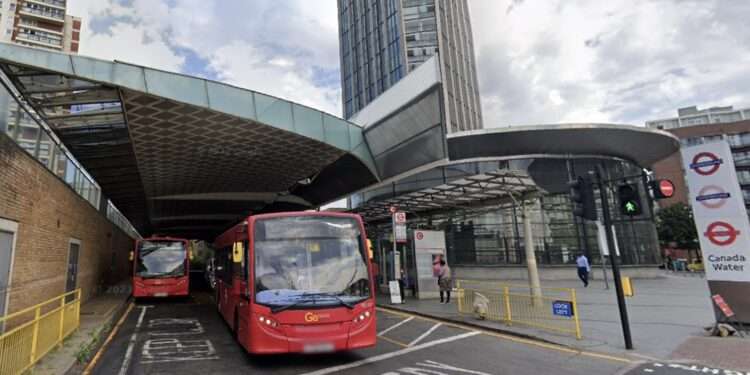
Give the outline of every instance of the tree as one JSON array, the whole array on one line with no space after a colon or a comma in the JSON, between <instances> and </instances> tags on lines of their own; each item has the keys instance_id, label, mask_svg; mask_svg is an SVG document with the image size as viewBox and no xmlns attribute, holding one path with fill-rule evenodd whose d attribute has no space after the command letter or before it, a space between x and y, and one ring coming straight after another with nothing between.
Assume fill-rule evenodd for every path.
<instances>
[{"instance_id":1,"label":"tree","mask_svg":"<svg viewBox=\"0 0 750 375\"><path fill-rule=\"evenodd\" d=\"M699 245L696 228L693 218L692 210L689 206L683 203L678 203L658 211L656 219L656 224L660 243L663 247L667 247L671 243L676 243L678 248L687 249L698 249Z\"/></svg>"}]
</instances>

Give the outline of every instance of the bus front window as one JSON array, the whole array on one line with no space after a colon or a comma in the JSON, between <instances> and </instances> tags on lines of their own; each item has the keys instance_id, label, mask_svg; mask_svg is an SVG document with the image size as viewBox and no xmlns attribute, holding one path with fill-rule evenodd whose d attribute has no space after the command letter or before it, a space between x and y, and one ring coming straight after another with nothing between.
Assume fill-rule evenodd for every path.
<instances>
[{"instance_id":1,"label":"bus front window","mask_svg":"<svg viewBox=\"0 0 750 375\"><path fill-rule=\"evenodd\" d=\"M302 306L319 305L351 304L364 300L370 296L368 271L358 222L351 218L316 216L301 216L263 219L256 222L254 235L256 303L272 306L280 306L292 303Z\"/></svg>"},{"instance_id":2,"label":"bus front window","mask_svg":"<svg viewBox=\"0 0 750 375\"><path fill-rule=\"evenodd\" d=\"M186 252L184 244L179 241L142 241L139 246L136 272L136 276L147 278L152 277L168 277L183 276L185 273L185 266Z\"/></svg>"}]
</instances>

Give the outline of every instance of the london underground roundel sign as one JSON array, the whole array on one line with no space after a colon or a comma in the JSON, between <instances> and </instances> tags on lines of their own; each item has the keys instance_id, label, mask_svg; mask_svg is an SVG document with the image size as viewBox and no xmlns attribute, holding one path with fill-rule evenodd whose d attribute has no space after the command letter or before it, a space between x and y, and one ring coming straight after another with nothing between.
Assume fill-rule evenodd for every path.
<instances>
[{"instance_id":1,"label":"london underground roundel sign","mask_svg":"<svg viewBox=\"0 0 750 375\"><path fill-rule=\"evenodd\" d=\"M723 160L713 153L709 152L700 152L695 155L692 160L690 167L692 169L697 173L701 175L706 176L711 175L717 171L723 162Z\"/></svg>"},{"instance_id":2,"label":"london underground roundel sign","mask_svg":"<svg viewBox=\"0 0 750 375\"><path fill-rule=\"evenodd\" d=\"M725 246L733 244L740 233L739 230L735 229L731 224L721 221L715 221L708 226L704 234L708 239L712 243L719 246Z\"/></svg>"}]
</instances>

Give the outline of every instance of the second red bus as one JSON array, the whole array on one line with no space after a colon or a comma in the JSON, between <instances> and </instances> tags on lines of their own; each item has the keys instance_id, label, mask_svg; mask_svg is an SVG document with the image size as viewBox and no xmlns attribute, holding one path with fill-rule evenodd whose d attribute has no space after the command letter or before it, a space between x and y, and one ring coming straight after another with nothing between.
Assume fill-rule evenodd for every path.
<instances>
[{"instance_id":1,"label":"second red bus","mask_svg":"<svg viewBox=\"0 0 750 375\"><path fill-rule=\"evenodd\" d=\"M151 237L136 241L135 250L133 254L134 269L133 278L133 297L158 297L187 296L189 292L189 243L186 239L167 237Z\"/></svg>"}]
</instances>

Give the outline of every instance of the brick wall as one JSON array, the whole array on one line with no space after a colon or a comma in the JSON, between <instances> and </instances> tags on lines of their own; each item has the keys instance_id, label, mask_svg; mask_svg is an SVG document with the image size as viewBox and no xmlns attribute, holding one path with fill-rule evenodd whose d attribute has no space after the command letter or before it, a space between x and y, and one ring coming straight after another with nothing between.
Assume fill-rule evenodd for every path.
<instances>
[{"instance_id":1,"label":"brick wall","mask_svg":"<svg viewBox=\"0 0 750 375\"><path fill-rule=\"evenodd\" d=\"M11 277L10 297L8 313L15 311L61 294L65 291L69 244L71 239L79 240L81 244L79 254L77 287L82 288L84 301L102 290L103 286L123 280L129 276L130 266L128 256L134 241L60 179L39 163L4 134L0 134L0 217L18 223L14 261Z\"/></svg>"}]
</instances>

